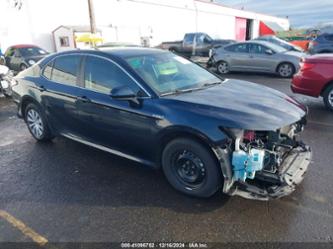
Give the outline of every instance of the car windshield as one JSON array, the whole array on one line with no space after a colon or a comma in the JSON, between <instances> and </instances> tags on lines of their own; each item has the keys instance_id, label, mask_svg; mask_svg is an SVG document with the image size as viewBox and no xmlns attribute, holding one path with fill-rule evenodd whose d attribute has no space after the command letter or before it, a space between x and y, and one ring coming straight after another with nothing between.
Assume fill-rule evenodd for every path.
<instances>
[{"instance_id":1,"label":"car windshield","mask_svg":"<svg viewBox=\"0 0 333 249\"><path fill-rule=\"evenodd\" d=\"M40 48L36 47L26 47L24 48L20 48L20 52L23 57L37 56L42 55L46 55L47 53L46 51Z\"/></svg>"},{"instance_id":2,"label":"car windshield","mask_svg":"<svg viewBox=\"0 0 333 249\"><path fill-rule=\"evenodd\" d=\"M269 46L271 49L278 53L282 53L287 51L287 49L280 45L277 45L273 43L270 43Z\"/></svg>"},{"instance_id":3,"label":"car windshield","mask_svg":"<svg viewBox=\"0 0 333 249\"><path fill-rule=\"evenodd\" d=\"M163 52L155 54L143 55L127 58L126 59L127 63L131 66L146 83L161 95L164 95L178 93L186 91L197 90L212 85L221 83L223 81L213 74L184 58L168 52Z\"/></svg>"}]
</instances>

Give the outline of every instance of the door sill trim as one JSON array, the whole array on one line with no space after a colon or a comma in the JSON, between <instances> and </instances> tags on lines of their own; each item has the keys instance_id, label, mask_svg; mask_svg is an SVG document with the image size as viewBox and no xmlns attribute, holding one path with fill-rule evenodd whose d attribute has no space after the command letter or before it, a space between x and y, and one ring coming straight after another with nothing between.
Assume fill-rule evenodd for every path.
<instances>
[{"instance_id":1,"label":"door sill trim","mask_svg":"<svg viewBox=\"0 0 333 249\"><path fill-rule=\"evenodd\" d=\"M66 133L61 133L60 135L64 137L75 141L92 147L99 149L103 151L108 152L115 155L134 161L139 163L151 166L154 166L154 163L150 161L139 158L110 148L106 147L105 146L93 143L86 140L84 140L72 134Z\"/></svg>"}]
</instances>

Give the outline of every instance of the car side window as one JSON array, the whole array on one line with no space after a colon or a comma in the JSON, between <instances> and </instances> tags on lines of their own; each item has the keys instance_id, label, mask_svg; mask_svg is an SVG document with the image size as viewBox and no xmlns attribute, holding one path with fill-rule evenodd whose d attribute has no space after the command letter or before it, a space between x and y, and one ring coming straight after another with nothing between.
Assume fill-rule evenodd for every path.
<instances>
[{"instance_id":1,"label":"car side window","mask_svg":"<svg viewBox=\"0 0 333 249\"><path fill-rule=\"evenodd\" d=\"M78 68L79 70L80 60L81 56L75 55L64 55L66 56L61 56L56 58L54 61L53 69L50 77L52 81L65 84L68 85L73 85L75 86L77 82Z\"/></svg>"},{"instance_id":2,"label":"car side window","mask_svg":"<svg viewBox=\"0 0 333 249\"><path fill-rule=\"evenodd\" d=\"M104 93L108 95L113 88L126 85L130 87L133 91L138 92L139 88L135 82L121 69L115 64L107 60L100 58L92 56L87 56L85 62L85 67L84 78L85 88Z\"/></svg>"},{"instance_id":3,"label":"car side window","mask_svg":"<svg viewBox=\"0 0 333 249\"><path fill-rule=\"evenodd\" d=\"M333 35L327 35L325 38L330 41L333 41Z\"/></svg>"},{"instance_id":4,"label":"car side window","mask_svg":"<svg viewBox=\"0 0 333 249\"><path fill-rule=\"evenodd\" d=\"M9 48L5 53L5 55L6 57L10 57L14 55L15 48L14 50L14 48Z\"/></svg>"},{"instance_id":5,"label":"car side window","mask_svg":"<svg viewBox=\"0 0 333 249\"><path fill-rule=\"evenodd\" d=\"M53 60L47 64L44 68L43 73L42 73L44 77L50 80L51 78L53 64Z\"/></svg>"},{"instance_id":6,"label":"car side window","mask_svg":"<svg viewBox=\"0 0 333 249\"><path fill-rule=\"evenodd\" d=\"M19 49L15 49L13 55L16 57L20 57L20 54Z\"/></svg>"},{"instance_id":7,"label":"car side window","mask_svg":"<svg viewBox=\"0 0 333 249\"><path fill-rule=\"evenodd\" d=\"M257 44L251 44L250 49L250 53L261 54L265 54L265 52L267 49L267 48L261 45Z\"/></svg>"},{"instance_id":8,"label":"car side window","mask_svg":"<svg viewBox=\"0 0 333 249\"><path fill-rule=\"evenodd\" d=\"M248 45L249 44L241 43L239 44L237 44L226 47L225 50L232 52L241 53L247 53L249 52Z\"/></svg>"},{"instance_id":9,"label":"car side window","mask_svg":"<svg viewBox=\"0 0 333 249\"><path fill-rule=\"evenodd\" d=\"M194 34L187 34L184 38L184 43L188 45L193 44L195 36Z\"/></svg>"}]
</instances>

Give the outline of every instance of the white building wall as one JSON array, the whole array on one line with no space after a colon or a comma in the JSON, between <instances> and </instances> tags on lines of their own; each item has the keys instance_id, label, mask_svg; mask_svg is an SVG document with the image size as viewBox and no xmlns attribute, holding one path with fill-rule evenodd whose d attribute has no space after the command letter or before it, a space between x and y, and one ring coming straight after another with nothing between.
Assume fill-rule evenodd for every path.
<instances>
[{"instance_id":1,"label":"white building wall","mask_svg":"<svg viewBox=\"0 0 333 249\"><path fill-rule=\"evenodd\" d=\"M215 38L235 39L235 16L249 18L249 19L276 22L285 28L289 29L289 21L286 19L233 9L201 1L187 0L93 0L97 26L101 29L105 41L115 41L140 43L140 36L151 36L151 46L158 45L161 41L181 40L185 32L205 32ZM21 43L33 43L51 51L55 50L52 35L52 31L60 25L89 25L89 17L87 0L23 0L22 9L18 11L9 6L10 0L0 0L0 7L5 10L0 16L0 43L3 50L9 45ZM253 36L259 33L259 24L254 24Z\"/></svg>"},{"instance_id":2,"label":"white building wall","mask_svg":"<svg viewBox=\"0 0 333 249\"><path fill-rule=\"evenodd\" d=\"M54 46L55 51L59 52L73 49L75 46L75 44L73 30L65 27L59 27L54 33L54 42L55 48ZM68 43L69 41L68 47L64 46L61 46L60 42L60 38L63 37L68 37Z\"/></svg>"}]
</instances>

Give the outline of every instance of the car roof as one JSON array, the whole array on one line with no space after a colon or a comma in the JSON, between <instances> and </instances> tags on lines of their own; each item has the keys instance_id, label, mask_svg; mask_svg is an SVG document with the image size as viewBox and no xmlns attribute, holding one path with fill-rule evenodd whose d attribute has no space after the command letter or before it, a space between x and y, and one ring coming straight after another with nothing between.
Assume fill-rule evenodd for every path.
<instances>
[{"instance_id":1,"label":"car roof","mask_svg":"<svg viewBox=\"0 0 333 249\"><path fill-rule=\"evenodd\" d=\"M272 43L270 42L265 41L261 40L248 40L250 41L239 42L231 44L229 45L235 45L239 43L252 44L258 44L270 47Z\"/></svg>"},{"instance_id":2,"label":"car roof","mask_svg":"<svg viewBox=\"0 0 333 249\"><path fill-rule=\"evenodd\" d=\"M83 50L79 49L63 51L63 52L54 53L48 56L42 61L40 62L42 66L58 56L74 54L88 54L100 56L115 60L119 62L119 60L123 60L127 58L145 55L157 54L166 53L171 53L165 50L148 48L136 47L116 47L108 48L110 47L107 48L85 49Z\"/></svg>"},{"instance_id":3,"label":"car roof","mask_svg":"<svg viewBox=\"0 0 333 249\"><path fill-rule=\"evenodd\" d=\"M101 51L108 54L116 56L121 58L125 58L139 56L150 54L153 54L166 53L167 51L159 49L150 48L136 47L115 47L111 48L107 47L109 48L99 48L98 51Z\"/></svg>"},{"instance_id":4,"label":"car roof","mask_svg":"<svg viewBox=\"0 0 333 249\"><path fill-rule=\"evenodd\" d=\"M18 44L10 46L12 48L23 48L34 47L38 47L38 46L30 44Z\"/></svg>"}]
</instances>

